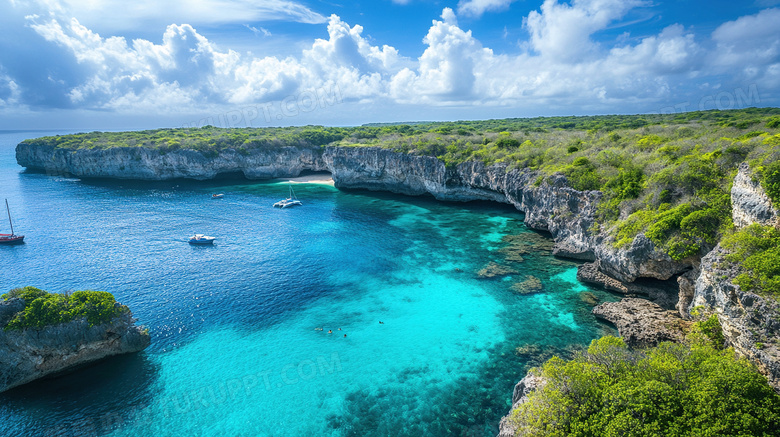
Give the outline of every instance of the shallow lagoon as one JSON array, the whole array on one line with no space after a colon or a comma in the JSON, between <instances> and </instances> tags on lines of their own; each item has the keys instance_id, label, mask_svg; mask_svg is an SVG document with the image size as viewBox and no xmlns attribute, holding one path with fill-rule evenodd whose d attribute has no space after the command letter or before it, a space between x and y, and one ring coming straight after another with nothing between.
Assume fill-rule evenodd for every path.
<instances>
[{"instance_id":1,"label":"shallow lagoon","mask_svg":"<svg viewBox=\"0 0 780 437\"><path fill-rule=\"evenodd\" d=\"M13 149L20 140L53 133L0 133L0 196L9 198L17 231L26 235L26 245L0 248L0 291L29 284L51 291L98 289L112 292L152 331L152 347L140 354L114 358L57 379L35 383L0 396L0 435L148 436L211 435L260 436L325 435L351 436L495 435L499 418L508 410L513 385L530 366L553 354L566 354L611 330L596 321L580 294L589 291L604 301L616 298L576 282L576 263L551 257L549 240L523 226L522 214L507 206L491 204L449 204L382 193L340 191L327 185L309 184L295 186L304 207L280 210L270 206L288 193L286 183L235 181L142 183L125 181L98 181L26 172L15 164ZM185 237L196 232L219 237L214 247L191 247ZM517 272L487 279L477 273L492 261ZM523 294L524 287L531 275L543 286L539 293ZM225 192L225 199L211 200L212 192Z\"/></svg>"}]
</instances>

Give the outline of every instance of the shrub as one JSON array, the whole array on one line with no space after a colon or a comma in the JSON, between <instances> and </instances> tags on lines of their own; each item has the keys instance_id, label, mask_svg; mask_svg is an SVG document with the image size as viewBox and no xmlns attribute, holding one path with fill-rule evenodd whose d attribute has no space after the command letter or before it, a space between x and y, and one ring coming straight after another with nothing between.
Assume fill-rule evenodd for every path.
<instances>
[{"instance_id":1,"label":"shrub","mask_svg":"<svg viewBox=\"0 0 780 437\"><path fill-rule=\"evenodd\" d=\"M740 274L734 279L734 283L744 290L772 296L780 297L780 230L770 227L754 224L723 238L721 245L729 252L726 256L727 260L737 264Z\"/></svg>"},{"instance_id":2,"label":"shrub","mask_svg":"<svg viewBox=\"0 0 780 437\"><path fill-rule=\"evenodd\" d=\"M775 161L763 167L761 171L761 182L764 189L774 205L776 206L780 205L780 161Z\"/></svg>"},{"instance_id":3,"label":"shrub","mask_svg":"<svg viewBox=\"0 0 780 437\"><path fill-rule=\"evenodd\" d=\"M692 329L692 333L699 333L705 336L716 349L722 349L725 343L725 339L720 322L717 315L713 314L706 318L698 321L693 324Z\"/></svg>"},{"instance_id":4,"label":"shrub","mask_svg":"<svg viewBox=\"0 0 780 437\"><path fill-rule=\"evenodd\" d=\"M92 326L107 322L130 310L125 306L117 305L114 296L107 292L99 291L76 291L72 295L49 293L33 287L26 287L19 289L14 289L2 296L5 300L17 297L25 299L25 308L14 316L4 329L8 330L29 328L38 329L83 318Z\"/></svg>"},{"instance_id":5,"label":"shrub","mask_svg":"<svg viewBox=\"0 0 780 437\"><path fill-rule=\"evenodd\" d=\"M592 342L587 352L569 361L552 358L538 372L547 384L528 395L528 400L514 410L511 417L523 436L638 436L740 435L763 436L774 435L780 424L780 397L767 383L766 379L744 358L737 358L732 350L719 350L706 343L693 342L686 344L662 343L658 347L643 351L630 351L621 340L613 337L604 337Z\"/></svg>"}]
</instances>

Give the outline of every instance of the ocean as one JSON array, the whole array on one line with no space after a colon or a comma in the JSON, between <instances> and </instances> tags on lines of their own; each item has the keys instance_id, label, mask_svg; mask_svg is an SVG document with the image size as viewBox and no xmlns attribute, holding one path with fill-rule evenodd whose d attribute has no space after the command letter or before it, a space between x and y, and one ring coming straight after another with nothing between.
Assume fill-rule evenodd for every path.
<instances>
[{"instance_id":1,"label":"ocean","mask_svg":"<svg viewBox=\"0 0 780 437\"><path fill-rule=\"evenodd\" d=\"M71 176L29 172L16 164L13 147L24 139L69 132L0 132L0 200L8 198L16 232L27 236L23 245L0 247L0 292L28 285L55 292L89 289L112 292L152 334L152 344L145 352L112 358L53 379L35 382L0 395L0 436L492 436L510 406L513 385L532 367L553 355L569 356L596 338L614 331L591 316L592 300L610 301L618 298L576 281L577 262L552 257L550 237L524 227L522 214L510 206L486 203L442 203L429 198L360 191L342 191L326 184L295 184L295 191L304 206L282 210L271 206L288 194L288 182L239 180L146 182L78 179ZM194 232L218 237L213 247L193 247L185 241ZM8 233L5 214L0 216L0 232ZM223 199L210 199L217 192L226 194Z\"/></svg>"}]
</instances>

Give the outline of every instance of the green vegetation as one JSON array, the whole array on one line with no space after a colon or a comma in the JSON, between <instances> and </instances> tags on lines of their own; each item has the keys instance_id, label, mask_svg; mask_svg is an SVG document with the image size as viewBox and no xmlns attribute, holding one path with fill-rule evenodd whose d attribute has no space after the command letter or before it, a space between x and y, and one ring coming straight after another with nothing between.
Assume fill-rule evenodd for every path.
<instances>
[{"instance_id":1,"label":"green vegetation","mask_svg":"<svg viewBox=\"0 0 780 437\"><path fill-rule=\"evenodd\" d=\"M610 232L617 247L630 244L641 231L675 260L704 255L733 228L730 211L730 184L740 163L747 161L756 169L762 184L772 199L780 205L780 108L749 108L729 111L705 111L660 115L628 115L524 118L496 120L367 125L351 128L311 126L280 128L221 129L212 127L109 133L87 133L27 140L30 144L45 144L66 149L144 146L165 153L180 149L190 149L210 158L228 150L247 155L263 149L287 146L321 149L327 145L350 147L375 146L411 154L438 157L449 169L469 160L504 165L507 170L528 169L539 173L535 185L541 185L547 177L556 173L566 174L569 185L577 190L599 190L603 192L595 228Z\"/></svg>"},{"instance_id":2,"label":"green vegetation","mask_svg":"<svg viewBox=\"0 0 780 437\"><path fill-rule=\"evenodd\" d=\"M722 350L715 347L707 339L692 334L687 344L663 343L657 347L642 351L628 349L621 339L607 336L592 342L587 352L569 361L555 357L536 370L548 383L529 395L529 401L518 407L512 414L512 419L527 436L714 436L737 435L764 436L775 435L780 426L780 398L751 364L745 358L737 358L731 349Z\"/></svg>"},{"instance_id":3,"label":"green vegetation","mask_svg":"<svg viewBox=\"0 0 780 437\"><path fill-rule=\"evenodd\" d=\"M738 265L741 273L734 279L734 283L744 290L754 291L761 294L780 298L780 230L770 227L754 224L726 237L722 240L722 246L729 252L725 259Z\"/></svg>"},{"instance_id":4,"label":"green vegetation","mask_svg":"<svg viewBox=\"0 0 780 437\"><path fill-rule=\"evenodd\" d=\"M3 329L8 330L14 330L30 328L39 329L48 326L64 323L83 318L92 326L107 322L116 317L130 311L126 306L118 305L113 295L103 291L77 291L69 295L50 293L30 286L14 289L3 295L2 299L20 298L25 301L25 308L14 316Z\"/></svg>"}]
</instances>

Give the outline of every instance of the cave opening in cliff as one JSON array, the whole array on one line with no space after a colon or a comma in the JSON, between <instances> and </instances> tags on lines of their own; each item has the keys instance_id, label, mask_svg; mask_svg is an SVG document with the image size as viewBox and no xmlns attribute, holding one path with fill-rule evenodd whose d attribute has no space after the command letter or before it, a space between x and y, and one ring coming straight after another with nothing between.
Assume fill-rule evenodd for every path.
<instances>
[{"instance_id":1,"label":"cave opening in cliff","mask_svg":"<svg viewBox=\"0 0 780 437\"><path fill-rule=\"evenodd\" d=\"M222 172L217 174L214 178L214 180L244 180L248 179L242 171L233 171L229 172Z\"/></svg>"}]
</instances>

